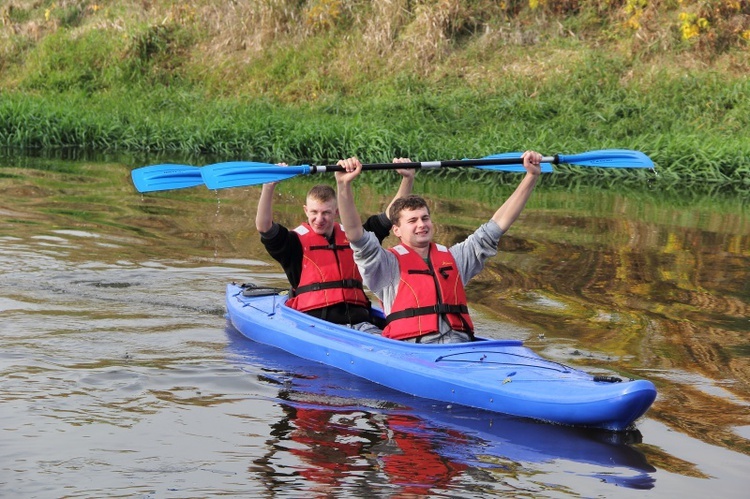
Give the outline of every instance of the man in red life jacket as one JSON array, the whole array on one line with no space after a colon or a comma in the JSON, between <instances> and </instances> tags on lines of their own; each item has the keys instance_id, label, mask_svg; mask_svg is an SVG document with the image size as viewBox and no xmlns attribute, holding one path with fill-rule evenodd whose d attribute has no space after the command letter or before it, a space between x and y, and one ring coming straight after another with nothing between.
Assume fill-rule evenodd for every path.
<instances>
[{"instance_id":1,"label":"man in red life jacket","mask_svg":"<svg viewBox=\"0 0 750 499\"><path fill-rule=\"evenodd\" d=\"M483 268L486 259L496 254L499 239L519 216L531 194L541 173L541 154L527 150L522 156L526 175L515 190L497 210L491 218L464 241L449 248L433 243L434 229L427 202L419 196L410 196L396 200L390 208L389 215L393 224L394 235L400 239L400 244L388 250L382 248L373 233L363 229L355 206L351 183L361 172L361 164L356 157L339 161L346 171L336 173L339 206L342 224L354 252L354 258L366 286L382 301L387 323L382 336L421 343L451 343L469 341L473 338L473 326L468 313L464 285Z\"/></svg>"},{"instance_id":2,"label":"man in red life jacket","mask_svg":"<svg viewBox=\"0 0 750 499\"><path fill-rule=\"evenodd\" d=\"M316 317L336 323L349 325L357 329L381 333L371 325L379 321L371 315L370 302L363 289L361 276L353 260L353 255L344 231L336 221L339 214L335 190L329 185L317 185L310 189L303 207L307 221L291 231L273 220L273 198L276 182L263 184L256 216L256 227L261 236L261 241L270 255L282 265L291 286L291 293L287 305ZM386 213L370 216L361 227L371 233L380 242L390 234L391 222ZM403 178L394 200L410 194L413 185L415 169L397 169ZM397 158L394 163L409 162L408 158Z\"/></svg>"}]
</instances>

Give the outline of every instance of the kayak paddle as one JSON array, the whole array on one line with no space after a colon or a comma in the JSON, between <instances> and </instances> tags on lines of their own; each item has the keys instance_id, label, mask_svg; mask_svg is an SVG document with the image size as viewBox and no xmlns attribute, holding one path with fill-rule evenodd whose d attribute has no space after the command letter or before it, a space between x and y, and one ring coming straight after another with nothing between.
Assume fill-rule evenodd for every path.
<instances>
[{"instance_id":1,"label":"kayak paddle","mask_svg":"<svg viewBox=\"0 0 750 499\"><path fill-rule=\"evenodd\" d=\"M300 175L328 172L345 171L340 165L313 165L283 166L253 162L229 162L204 166L201 170L204 182L209 189L219 189L255 185L285 180ZM485 170L515 172L524 171L522 167L514 166L517 161L507 165L498 164L504 160L494 158L483 163L486 159L476 160L457 160L430 162L382 163L363 164L363 170L372 170L434 168L446 166L477 166ZM543 171L551 172L552 168L548 163Z\"/></svg>"},{"instance_id":2,"label":"kayak paddle","mask_svg":"<svg viewBox=\"0 0 750 499\"><path fill-rule=\"evenodd\" d=\"M337 165L317 166L312 165L282 166L266 163L242 161L235 161L208 165L201 168L187 165L166 164L149 166L135 169L131 173L136 189L140 192L148 192L193 187L204 183L209 189L218 189L254 185L285 180L300 175L344 170ZM637 151L612 149L587 152L575 155L558 155L542 158L542 172L553 172L551 164L567 164L591 167L626 168L653 168L653 163L644 153ZM485 158L426 162L363 164L363 170L373 170L415 168L465 167L470 166L489 171L524 172L519 152L492 155Z\"/></svg>"},{"instance_id":3,"label":"kayak paddle","mask_svg":"<svg viewBox=\"0 0 750 499\"><path fill-rule=\"evenodd\" d=\"M272 164L240 161L214 164L205 166L200 170L203 181L210 190L254 185L285 180L300 175L337 171L344 171L343 167L336 165L314 166L316 165L280 166ZM618 168L654 168L653 162L642 152L627 150L612 149L606 150L592 151L575 155L556 155L542 158L542 172L553 172L551 164L568 164L580 166ZM425 162L385 163L363 164L363 170L377 170L411 168L419 168L430 169L444 167L460 167L471 166L490 171L523 172L521 152L492 155L484 158Z\"/></svg>"},{"instance_id":4,"label":"kayak paddle","mask_svg":"<svg viewBox=\"0 0 750 499\"><path fill-rule=\"evenodd\" d=\"M313 166L307 165L284 167L272 164L246 161L235 161L212 164L202 167L174 164L164 164L148 166L135 169L130 174L137 190L142 193L147 192L186 188L204 184L204 178L208 187L214 189L254 185L284 180L302 174L330 171L342 171L343 169L335 165L325 166ZM489 164L477 167L484 169L512 172L524 172L523 166L495 166L499 162L495 158L516 158L523 153L506 153L487 157L494 159ZM432 163L398 163L395 167L393 163L363 165L364 169L371 170L401 168L429 168L428 164L440 166L437 161ZM442 162L442 166L472 166L466 164L467 160ZM552 172L551 166L546 163L542 165L542 172ZM458 163L454 165L449 165L445 163ZM232 179L227 183L227 177ZM205 177L201 173L207 172Z\"/></svg>"},{"instance_id":5,"label":"kayak paddle","mask_svg":"<svg viewBox=\"0 0 750 499\"><path fill-rule=\"evenodd\" d=\"M138 168L132 171L131 176L136 189L140 192L149 192L192 187L204 184L199 167L173 164L162 164Z\"/></svg>"}]
</instances>

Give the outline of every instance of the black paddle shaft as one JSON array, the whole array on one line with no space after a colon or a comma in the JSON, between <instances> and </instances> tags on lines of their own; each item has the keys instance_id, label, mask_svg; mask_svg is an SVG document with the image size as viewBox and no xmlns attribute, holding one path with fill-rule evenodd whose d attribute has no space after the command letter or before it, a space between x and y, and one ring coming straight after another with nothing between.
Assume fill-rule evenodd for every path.
<instances>
[{"instance_id":1,"label":"black paddle shaft","mask_svg":"<svg viewBox=\"0 0 750 499\"><path fill-rule=\"evenodd\" d=\"M411 169L424 169L448 167L483 166L523 164L523 159L519 157L517 158L490 158L440 161L420 162L388 163L379 163L363 164L363 170ZM310 165L310 174L315 173L345 171L345 169L338 165ZM546 163L558 164L559 160L557 155L550 157L543 157L541 162Z\"/></svg>"}]
</instances>

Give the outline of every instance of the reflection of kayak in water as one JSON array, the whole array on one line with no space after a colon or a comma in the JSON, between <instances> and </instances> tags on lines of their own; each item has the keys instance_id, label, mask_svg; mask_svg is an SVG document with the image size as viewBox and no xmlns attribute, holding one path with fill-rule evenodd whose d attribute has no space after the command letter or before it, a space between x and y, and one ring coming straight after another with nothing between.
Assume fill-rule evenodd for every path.
<instances>
[{"instance_id":1,"label":"reflection of kayak in water","mask_svg":"<svg viewBox=\"0 0 750 499\"><path fill-rule=\"evenodd\" d=\"M619 431L630 428L636 419L644 414L656 397L655 385L645 380L615 382L610 378L598 378L579 370L543 358L524 346L521 341L480 339L470 343L427 345L399 341L361 332L314 318L284 306L287 297L262 288L243 288L230 283L227 287L227 308L230 321L243 335L255 341L277 347L295 355L341 369L355 375L405 393L453 404L460 404L494 412L575 426L593 427Z\"/></svg>"},{"instance_id":2,"label":"reflection of kayak in water","mask_svg":"<svg viewBox=\"0 0 750 499\"><path fill-rule=\"evenodd\" d=\"M587 473L599 480L631 488L653 488L654 481L650 474L655 471L641 452L628 444L640 442L640 433L636 431L618 432L547 424L458 405L450 406L427 399L407 395L353 376L342 376L339 370L289 354L279 349L248 341L229 324L227 331L230 351L247 371L257 376L260 381L279 387L278 397L297 433L304 431L305 438L315 438L317 447L333 435L339 435L338 452L345 451L340 442L368 442L367 446L350 452L378 455L384 468L399 469L398 462L406 462L411 455L416 463L425 457L414 457L413 452L430 450L432 458L425 462L442 460L443 465L430 467L452 475L467 467L506 468L514 463L549 463L557 461L578 462L606 468ZM278 428L290 428L290 420L278 423ZM318 460L331 454L316 453ZM291 437L299 442L299 435Z\"/></svg>"}]
</instances>

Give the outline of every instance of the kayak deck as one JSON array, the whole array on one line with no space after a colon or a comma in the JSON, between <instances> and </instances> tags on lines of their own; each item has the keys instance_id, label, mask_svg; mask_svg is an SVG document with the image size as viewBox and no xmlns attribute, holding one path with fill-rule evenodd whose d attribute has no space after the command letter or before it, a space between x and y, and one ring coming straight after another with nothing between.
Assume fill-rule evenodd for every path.
<instances>
[{"instance_id":1,"label":"kayak deck","mask_svg":"<svg viewBox=\"0 0 750 499\"><path fill-rule=\"evenodd\" d=\"M479 339L471 343L448 344L418 344L394 340L355 330L318 319L285 306L286 296L255 289L247 293L238 285L228 284L226 300L228 316L233 326L249 339L277 347L306 359L320 362L411 395L513 415L569 425L595 427L618 431L628 429L651 406L656 396L655 386L647 380L616 382L599 381L589 374L566 365L543 358L517 340L497 340Z\"/></svg>"}]
</instances>

